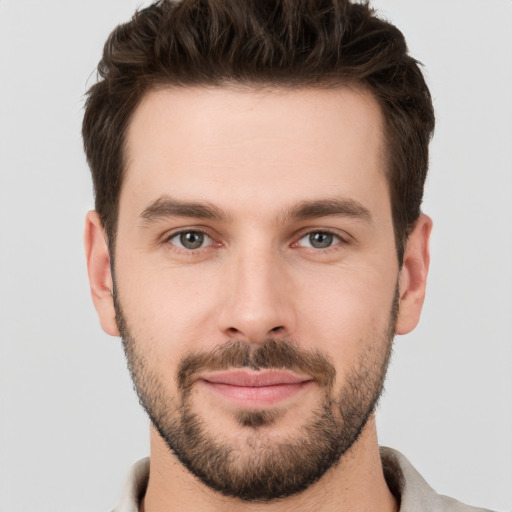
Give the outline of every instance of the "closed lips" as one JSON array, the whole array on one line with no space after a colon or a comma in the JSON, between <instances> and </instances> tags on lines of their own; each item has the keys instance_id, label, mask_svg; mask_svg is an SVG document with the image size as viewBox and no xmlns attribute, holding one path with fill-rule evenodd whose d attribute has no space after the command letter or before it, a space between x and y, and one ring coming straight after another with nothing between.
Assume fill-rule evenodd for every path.
<instances>
[{"instance_id":1,"label":"closed lips","mask_svg":"<svg viewBox=\"0 0 512 512\"><path fill-rule=\"evenodd\" d=\"M299 384L313 380L310 376L300 376L290 372L282 371L260 371L256 372L238 371L234 370L230 371L201 375L200 378L205 381L214 384L221 384L242 387L260 387Z\"/></svg>"}]
</instances>

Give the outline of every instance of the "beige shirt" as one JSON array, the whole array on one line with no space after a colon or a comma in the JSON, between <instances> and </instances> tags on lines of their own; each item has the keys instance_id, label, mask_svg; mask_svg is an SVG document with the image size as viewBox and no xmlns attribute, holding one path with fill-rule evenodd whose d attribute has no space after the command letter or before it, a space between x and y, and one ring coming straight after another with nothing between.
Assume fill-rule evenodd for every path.
<instances>
[{"instance_id":1,"label":"beige shirt","mask_svg":"<svg viewBox=\"0 0 512 512\"><path fill-rule=\"evenodd\" d=\"M449 497L437 494L428 484L400 452L381 446L381 458L388 487L400 503L399 512L492 512L488 509L484 509L467 506ZM149 476L149 457L138 462L131 468L124 487L119 504L112 512L138 512L138 503L145 492Z\"/></svg>"}]
</instances>

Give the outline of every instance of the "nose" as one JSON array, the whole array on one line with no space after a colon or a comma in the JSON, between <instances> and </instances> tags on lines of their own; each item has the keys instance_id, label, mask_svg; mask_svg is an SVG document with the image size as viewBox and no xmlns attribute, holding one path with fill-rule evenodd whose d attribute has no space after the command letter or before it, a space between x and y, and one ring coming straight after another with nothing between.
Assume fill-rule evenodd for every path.
<instances>
[{"instance_id":1,"label":"nose","mask_svg":"<svg viewBox=\"0 0 512 512\"><path fill-rule=\"evenodd\" d=\"M249 250L234 256L227 267L221 295L223 299L219 305L218 316L219 325L224 337L252 343L260 343L271 337L289 337L293 336L296 321L292 285L289 272L284 261L271 250Z\"/></svg>"}]
</instances>

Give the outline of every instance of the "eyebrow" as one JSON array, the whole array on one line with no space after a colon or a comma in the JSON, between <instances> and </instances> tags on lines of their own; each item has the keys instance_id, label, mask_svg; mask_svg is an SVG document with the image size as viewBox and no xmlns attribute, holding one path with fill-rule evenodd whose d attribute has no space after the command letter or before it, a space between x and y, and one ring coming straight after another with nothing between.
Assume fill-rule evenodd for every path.
<instances>
[{"instance_id":1,"label":"eyebrow","mask_svg":"<svg viewBox=\"0 0 512 512\"><path fill-rule=\"evenodd\" d=\"M352 199L337 198L314 200L303 201L284 211L279 217L280 221L292 220L301 221L330 216L341 216L359 219L371 223L372 219L370 211L360 203ZM171 217L184 217L207 220L226 221L231 217L223 210L208 202L190 202L178 200L166 195L158 198L142 211L140 217L143 223L147 223Z\"/></svg>"},{"instance_id":2,"label":"eyebrow","mask_svg":"<svg viewBox=\"0 0 512 512\"><path fill-rule=\"evenodd\" d=\"M317 218L331 216L339 216L350 217L372 223L372 216L369 210L356 200L341 198L330 198L332 199L315 200L305 201L301 202L285 212L284 218L289 218L302 221Z\"/></svg>"},{"instance_id":3,"label":"eyebrow","mask_svg":"<svg viewBox=\"0 0 512 512\"><path fill-rule=\"evenodd\" d=\"M202 202L187 202L178 200L168 196L161 196L141 212L140 217L144 223L149 223L153 221L170 217L185 217L209 220L226 220L227 214L217 207L211 204Z\"/></svg>"}]
</instances>

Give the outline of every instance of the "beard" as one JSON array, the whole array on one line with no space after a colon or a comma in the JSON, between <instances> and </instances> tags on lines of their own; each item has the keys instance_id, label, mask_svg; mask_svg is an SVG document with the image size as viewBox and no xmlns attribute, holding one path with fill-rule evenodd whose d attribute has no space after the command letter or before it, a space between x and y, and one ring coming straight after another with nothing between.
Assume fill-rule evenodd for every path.
<instances>
[{"instance_id":1,"label":"beard","mask_svg":"<svg viewBox=\"0 0 512 512\"><path fill-rule=\"evenodd\" d=\"M392 304L388 325L365 344L366 348L359 353L355 366L347 373L341 388L335 389L336 371L328 357L320 352L304 350L292 340L270 338L261 343L254 344L243 341L230 341L208 352L197 352L189 354L180 361L176 374L177 392L172 395L163 383L171 380L156 373L142 349L143 344L133 336L115 293L114 300L117 321L129 369L139 400L159 434L183 466L208 487L226 496L249 502L266 502L290 496L306 489L318 480L332 467L338 464L346 452L354 445L374 411L382 391L391 353L398 308L398 290ZM286 438L277 439L271 435L272 427L287 412L278 408L238 411L234 418L242 434L243 442L230 442L214 431L193 403L194 377L205 371L227 370L232 368L291 370L311 376L322 390L322 396L308 419Z\"/></svg>"}]
</instances>

